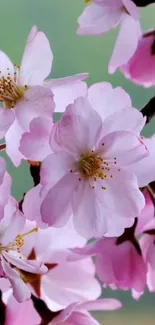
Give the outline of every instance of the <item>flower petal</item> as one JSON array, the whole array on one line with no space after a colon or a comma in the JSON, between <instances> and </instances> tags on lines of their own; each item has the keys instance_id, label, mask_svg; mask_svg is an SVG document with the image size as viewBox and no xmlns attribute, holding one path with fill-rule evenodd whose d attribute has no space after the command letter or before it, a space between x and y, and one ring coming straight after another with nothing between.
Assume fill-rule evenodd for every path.
<instances>
[{"instance_id":1,"label":"flower petal","mask_svg":"<svg viewBox=\"0 0 155 325\"><path fill-rule=\"evenodd\" d=\"M0 108L0 139L2 139L5 135L7 131L8 131L10 127L13 123L15 118L15 116L14 112L10 109L9 110L4 108Z\"/></svg>"},{"instance_id":2,"label":"flower petal","mask_svg":"<svg viewBox=\"0 0 155 325\"><path fill-rule=\"evenodd\" d=\"M132 105L130 97L123 88L119 87L113 89L111 84L106 82L102 82L94 84L89 88L88 93L88 98L93 108L99 113L103 120L112 114L120 111L124 108L129 107L133 106Z\"/></svg>"},{"instance_id":3,"label":"flower petal","mask_svg":"<svg viewBox=\"0 0 155 325\"><path fill-rule=\"evenodd\" d=\"M123 18L119 33L113 53L109 64L109 73L113 74L117 69L119 67L125 64L126 64L136 51L141 34L140 23L131 16L127 14L124 14L124 18Z\"/></svg>"},{"instance_id":4,"label":"flower petal","mask_svg":"<svg viewBox=\"0 0 155 325\"><path fill-rule=\"evenodd\" d=\"M146 117L143 117L142 113L137 110L137 109L131 107L127 107L109 116L104 120L103 125L102 135L105 135L112 132L117 131L123 131L121 130L127 131L131 131L138 135L140 135L140 133L145 124L146 120Z\"/></svg>"},{"instance_id":5,"label":"flower petal","mask_svg":"<svg viewBox=\"0 0 155 325\"><path fill-rule=\"evenodd\" d=\"M56 123L53 128L51 138L51 148L55 151L61 151L62 149L66 150L70 152L77 157L82 153L89 150L93 148L97 141L101 130L102 125L102 121L99 115L92 107L87 99L82 97L77 98L73 104L69 105L64 113L60 122Z\"/></svg>"},{"instance_id":6,"label":"flower petal","mask_svg":"<svg viewBox=\"0 0 155 325\"><path fill-rule=\"evenodd\" d=\"M48 117L52 119L52 115L55 107L53 99L53 95L50 89L38 86L34 86L34 87L28 89L25 93L25 95L23 99L17 103L15 110L17 120L20 125L23 129L23 130L28 131L29 129L29 125L33 118L40 116L44 116Z\"/></svg>"},{"instance_id":7,"label":"flower petal","mask_svg":"<svg viewBox=\"0 0 155 325\"><path fill-rule=\"evenodd\" d=\"M53 58L53 54L51 50L49 42L46 36L43 32L39 31L38 30L36 26L34 26L30 32L27 41L24 53L21 64L20 73L19 83L22 85L34 86L35 85L41 85L45 78L49 75L51 71Z\"/></svg>"},{"instance_id":8,"label":"flower petal","mask_svg":"<svg viewBox=\"0 0 155 325\"><path fill-rule=\"evenodd\" d=\"M10 74L10 75L13 79L14 77L14 66L10 59L9 58L4 52L0 50L0 72L1 70L0 74L0 78L5 77L9 76L8 75L9 72Z\"/></svg>"},{"instance_id":9,"label":"flower petal","mask_svg":"<svg viewBox=\"0 0 155 325\"><path fill-rule=\"evenodd\" d=\"M23 155L22 154L19 150L20 140L22 136L23 132L23 131L19 124L17 120L15 120L7 132L5 136L6 146L6 152L7 154L10 158L15 166L18 167L20 164L22 159L24 159Z\"/></svg>"},{"instance_id":10,"label":"flower petal","mask_svg":"<svg viewBox=\"0 0 155 325\"><path fill-rule=\"evenodd\" d=\"M67 174L62 178L53 186L44 199L41 206L41 214L43 222L47 223L48 225L53 226L61 227L65 225L71 214L70 205L71 201L71 197L78 183L78 175L69 173L70 174Z\"/></svg>"},{"instance_id":11,"label":"flower petal","mask_svg":"<svg viewBox=\"0 0 155 325\"><path fill-rule=\"evenodd\" d=\"M19 149L21 152L27 159L35 161L43 161L51 152L50 144L49 143L50 135L52 128L53 124L51 119L41 116L43 117L38 117L33 119L30 124L30 132L28 132L24 133L21 139Z\"/></svg>"},{"instance_id":12,"label":"flower petal","mask_svg":"<svg viewBox=\"0 0 155 325\"><path fill-rule=\"evenodd\" d=\"M141 160L136 162L132 165L130 167L130 171L137 175L139 187L143 187L147 185L151 182L155 180L155 166L154 162L155 158L155 136L151 137L153 138L147 139L143 139L144 144L147 146L149 153L149 155L145 158Z\"/></svg>"},{"instance_id":13,"label":"flower petal","mask_svg":"<svg viewBox=\"0 0 155 325\"><path fill-rule=\"evenodd\" d=\"M96 35L106 33L111 29L116 27L119 23L121 19L122 15L122 11L119 9L102 5L102 6L94 4L92 4L85 8L85 9L81 16L78 19L79 27L77 31L78 35Z\"/></svg>"},{"instance_id":14,"label":"flower petal","mask_svg":"<svg viewBox=\"0 0 155 325\"><path fill-rule=\"evenodd\" d=\"M31 295L30 291L28 288L28 287L22 280L16 271L10 267L10 265L6 262L4 258L2 256L2 265L7 276L12 286L13 291L13 295L18 302L22 302L26 300L30 299Z\"/></svg>"},{"instance_id":15,"label":"flower petal","mask_svg":"<svg viewBox=\"0 0 155 325\"><path fill-rule=\"evenodd\" d=\"M111 133L110 133L103 137L100 143L99 147L101 152L102 152L104 159L110 163L111 162L113 166L117 168L117 166L121 167L130 165L139 161L143 159L149 155L147 148L142 140L135 134L131 132L127 131L116 131ZM116 160L114 163L114 159Z\"/></svg>"},{"instance_id":16,"label":"flower petal","mask_svg":"<svg viewBox=\"0 0 155 325\"><path fill-rule=\"evenodd\" d=\"M105 299L106 298L102 299L98 299L93 301L89 301L79 305L77 308L78 310L83 309L85 309L89 311L104 311L102 310L106 311L119 309L122 305L118 300L114 299L109 299L111 298Z\"/></svg>"},{"instance_id":17,"label":"flower petal","mask_svg":"<svg viewBox=\"0 0 155 325\"><path fill-rule=\"evenodd\" d=\"M74 100L80 96L86 97L87 93L87 84L83 80L87 78L88 74L84 73L86 74L79 74L68 77L57 79L47 80L44 84L47 88L47 86L50 87L54 95L55 107L55 112L64 112L67 106L72 103L74 102Z\"/></svg>"}]
</instances>

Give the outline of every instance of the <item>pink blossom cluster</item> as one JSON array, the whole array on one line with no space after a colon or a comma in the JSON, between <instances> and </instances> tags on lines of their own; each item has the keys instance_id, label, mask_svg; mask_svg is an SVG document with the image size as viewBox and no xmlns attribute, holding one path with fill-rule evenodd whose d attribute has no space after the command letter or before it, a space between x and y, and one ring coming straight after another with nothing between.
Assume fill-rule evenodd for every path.
<instances>
[{"instance_id":1,"label":"pink blossom cluster","mask_svg":"<svg viewBox=\"0 0 155 325\"><path fill-rule=\"evenodd\" d=\"M77 33L80 35L101 35L107 33L112 29L119 25L120 29L109 65L108 71L112 74L119 68L127 78L136 83L145 87L151 87L155 85L155 29L148 30L143 32L140 22L141 15L140 8L149 5L153 5L155 1L153 0L84 0L88 4L81 15L78 20L79 26Z\"/></svg>"},{"instance_id":2,"label":"pink blossom cluster","mask_svg":"<svg viewBox=\"0 0 155 325\"><path fill-rule=\"evenodd\" d=\"M122 87L113 88L111 84L104 81L88 86L86 82L88 74L84 73L59 79L46 79L51 72L53 56L47 36L34 26L29 34L20 66L14 65L4 52L0 50L0 139L5 139L5 143L0 145L0 149L4 150L17 169L23 160L29 165L34 185L27 193L21 193L21 201L17 202L12 193L12 179L7 170L7 165L4 158L0 157L0 312L3 325L95 325L100 325L89 311L111 311L121 307L121 303L115 299L102 298L102 288L109 287L113 290L131 290L133 299L139 299L148 290L155 293L155 199L153 186L155 179L155 135L149 138L142 137L141 133L149 117L133 107L131 98ZM145 57L146 44L145 37L149 42L148 51L151 44L152 32L142 38L140 30L138 1L124 0L92 0L88 5L79 19L78 34L103 34L120 23L120 32L110 65L110 71L114 72L118 66L128 77L133 63L143 75L137 75L141 83L153 85L153 73L150 79L149 69L151 65L142 69L136 64L137 57L140 66L139 55ZM61 112L61 118L55 123L54 112ZM130 31L127 45L124 43L125 35L129 27ZM131 79L135 80L132 74Z\"/></svg>"}]
</instances>

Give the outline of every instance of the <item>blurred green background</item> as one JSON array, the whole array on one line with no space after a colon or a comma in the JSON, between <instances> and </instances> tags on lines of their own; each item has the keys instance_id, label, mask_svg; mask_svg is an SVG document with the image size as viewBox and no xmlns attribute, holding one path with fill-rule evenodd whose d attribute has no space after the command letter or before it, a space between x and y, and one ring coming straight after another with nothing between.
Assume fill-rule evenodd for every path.
<instances>
[{"instance_id":1,"label":"blurred green background","mask_svg":"<svg viewBox=\"0 0 155 325\"><path fill-rule=\"evenodd\" d=\"M118 71L114 76L108 75L107 68L118 30L114 30L105 36L95 37L80 37L76 35L77 23L77 19L84 7L84 0L1 0L0 3L1 16L0 21L0 46L12 59L14 63L20 63L27 35L33 25L36 24L40 30L45 32L50 41L54 56L54 60L52 73L52 77L56 78L83 72L90 72L89 84L101 81L110 81L115 86L122 86L131 95L134 107L142 108L155 92L154 88L146 89L142 87L136 86L126 79ZM104 296L116 297L123 302L124 308L117 312L97 315L101 322L106 325L129 324L142 325L147 323L150 325L154 324L155 314L154 305L155 299L154 295L148 294L141 298L139 302L132 301L130 293L115 292L104 289ZM13 193L19 200L24 192L29 189L32 185L27 166L23 163L18 170L8 160L8 168L14 179L13 186ZM145 29L149 29L155 27L155 5L141 10L142 18L142 24ZM155 128L155 121L152 121L150 125L146 127L144 134L148 136L154 132Z\"/></svg>"}]
</instances>

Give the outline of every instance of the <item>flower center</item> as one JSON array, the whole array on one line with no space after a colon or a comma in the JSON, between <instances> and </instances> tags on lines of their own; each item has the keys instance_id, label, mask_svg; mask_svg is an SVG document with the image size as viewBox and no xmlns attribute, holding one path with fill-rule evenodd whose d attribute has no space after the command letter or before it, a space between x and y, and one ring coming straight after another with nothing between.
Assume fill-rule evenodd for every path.
<instances>
[{"instance_id":1,"label":"flower center","mask_svg":"<svg viewBox=\"0 0 155 325\"><path fill-rule=\"evenodd\" d=\"M19 253L20 253L21 248L24 244L24 237L26 237L26 236L38 231L38 228L35 228L31 230L30 231L25 233L21 235L22 234L17 235L15 241L11 243L10 243L7 245L0 245L0 254L4 251L6 252L13 251L11 250L16 251Z\"/></svg>"},{"instance_id":2,"label":"flower center","mask_svg":"<svg viewBox=\"0 0 155 325\"><path fill-rule=\"evenodd\" d=\"M14 74L14 78L12 78L8 68L8 73L6 77L2 76L2 74L0 71L0 101L3 102L3 103L5 107L10 109L15 107L17 101L24 97L24 93L27 88L27 86L24 87L20 86L17 85L17 73L15 70Z\"/></svg>"},{"instance_id":3,"label":"flower center","mask_svg":"<svg viewBox=\"0 0 155 325\"><path fill-rule=\"evenodd\" d=\"M82 177L85 178L91 178L95 180L98 178L104 179L105 177L106 179L106 175L104 171L103 164L104 164L103 160L96 152L92 151L90 153L84 154L81 155L81 158L78 163L78 170L79 170Z\"/></svg>"}]
</instances>

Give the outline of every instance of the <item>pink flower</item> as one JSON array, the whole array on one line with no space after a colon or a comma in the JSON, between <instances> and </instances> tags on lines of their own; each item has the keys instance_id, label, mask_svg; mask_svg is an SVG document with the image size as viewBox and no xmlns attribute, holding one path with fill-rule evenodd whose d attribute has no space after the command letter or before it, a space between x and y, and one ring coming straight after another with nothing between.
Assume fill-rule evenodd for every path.
<instances>
[{"instance_id":1,"label":"pink flower","mask_svg":"<svg viewBox=\"0 0 155 325\"><path fill-rule=\"evenodd\" d=\"M53 57L49 42L44 33L39 31L35 25L29 34L20 67L13 64L4 52L0 51L0 86L0 101L4 104L0 111L0 135L2 139L6 133L7 153L13 161L16 166L18 166L22 158L21 154L18 150L20 138L24 132L29 130L29 125L32 119L38 116L46 116L52 119L52 114L56 105L56 110L58 111L74 100L78 95L85 95L87 88L86 84L82 80L86 78L89 74L83 74L56 80L44 80L50 74L52 65ZM54 104L53 95L54 94L55 103Z\"/></svg>"},{"instance_id":2,"label":"pink flower","mask_svg":"<svg viewBox=\"0 0 155 325\"><path fill-rule=\"evenodd\" d=\"M26 255L30 262L34 259L39 263L43 263L48 267L48 271L45 275L37 276L30 275L31 272L27 273L21 273L26 282L29 283L29 287L31 287L31 291L36 295L45 301L45 302L52 311L57 311L67 307L69 304L77 302L83 302L95 299L99 297L101 293L101 287L99 283L95 278L95 267L92 261L89 257L79 261L67 261L68 257L73 253L70 252L70 248L81 247L86 243L85 239L78 235L75 230L71 221L63 228L58 229L56 228L50 228L38 231L25 239L25 244L22 249L24 257ZM31 230L33 226L31 222L29 226Z\"/></svg>"},{"instance_id":3,"label":"pink flower","mask_svg":"<svg viewBox=\"0 0 155 325\"><path fill-rule=\"evenodd\" d=\"M33 304L31 300L26 301L22 303L18 303L14 298L13 296L10 296L8 300L7 298L6 305L6 317L4 325L38 325L42 322L41 321L40 317L33 306Z\"/></svg>"},{"instance_id":4,"label":"pink flower","mask_svg":"<svg viewBox=\"0 0 155 325\"><path fill-rule=\"evenodd\" d=\"M142 35L139 41L137 49L129 61L127 61L125 65L121 66L121 70L127 78L131 79L131 80L137 84L143 85L145 87L151 87L155 85L155 35L155 31L153 30Z\"/></svg>"},{"instance_id":5,"label":"pink flower","mask_svg":"<svg viewBox=\"0 0 155 325\"><path fill-rule=\"evenodd\" d=\"M94 35L103 34L114 28L120 24L120 30L113 53L109 66L109 72L114 73L119 66L128 62L136 50L141 33L140 29L139 18L139 14L138 9L132 0L93 0L91 4L86 7L86 8L78 20L79 26L77 33L80 35ZM128 32L130 29L130 33Z\"/></svg>"},{"instance_id":6,"label":"pink flower","mask_svg":"<svg viewBox=\"0 0 155 325\"><path fill-rule=\"evenodd\" d=\"M91 315L88 311L101 311L106 310L104 311L114 310L120 308L121 306L120 302L114 299L98 299L98 300L86 302L81 304L77 303L71 304L49 323L49 325L71 325L69 324L75 325L79 324L86 325L100 325Z\"/></svg>"},{"instance_id":7,"label":"pink flower","mask_svg":"<svg viewBox=\"0 0 155 325\"><path fill-rule=\"evenodd\" d=\"M125 227L130 227L133 223L135 215L139 215L145 203L142 193L138 190L137 179L133 171L135 163L148 155L147 149L140 138L134 133L130 131L125 131L123 126L117 124L115 128L109 128L108 134L108 125L115 124L115 114L109 117L110 121L106 119L102 122L100 115L93 109L88 101L84 98L80 98L75 101L74 105L69 105L60 122L56 123L52 131L51 144L54 153L50 155L43 161L41 169L41 184L43 187L41 195L44 199L41 206L41 214L43 222L53 226L59 227L64 225L71 214L73 213L74 224L77 231L83 236L87 238L105 235L112 236L120 235ZM139 114L136 123L138 128L139 122ZM133 129L133 122L131 122L131 131ZM132 174L130 171L130 166L132 166ZM130 124L128 120L129 129Z\"/></svg>"},{"instance_id":8,"label":"pink flower","mask_svg":"<svg viewBox=\"0 0 155 325\"><path fill-rule=\"evenodd\" d=\"M104 127L104 132L110 132L122 129L132 131L139 134L145 123L145 118L137 110L132 108L131 100L129 96L122 88L118 87L113 89L110 83L105 82L101 82L93 85L88 89L87 97L95 110L99 113L103 121L107 118L105 126ZM33 119L30 124L30 129L28 132L24 133L21 139L19 149L26 159L36 161L43 161L52 151L50 144L50 140L53 124L51 119L42 116ZM113 123L111 123L111 118L113 118ZM115 114L114 116L111 114Z\"/></svg>"},{"instance_id":9,"label":"pink flower","mask_svg":"<svg viewBox=\"0 0 155 325\"><path fill-rule=\"evenodd\" d=\"M146 264L147 268L147 283L148 287L151 292L155 292L155 229L153 229L152 233L152 235L150 231L150 235L148 234L143 235L140 241L142 251L144 260Z\"/></svg>"},{"instance_id":10,"label":"pink flower","mask_svg":"<svg viewBox=\"0 0 155 325\"><path fill-rule=\"evenodd\" d=\"M28 288L21 278L19 274L19 270L22 270L33 273L42 274L46 273L47 269L42 263L38 262L31 262L27 261L25 257L20 254L21 248L24 244L24 238L32 232L36 231L36 228L32 230L28 233L21 235L20 233L24 227L25 221L23 214L19 211L18 206L15 200L10 197L10 199L5 207L4 214L3 218L0 221L0 278L8 279L11 286L13 290L13 294L17 301L21 302L30 298L30 292Z\"/></svg>"},{"instance_id":11,"label":"pink flower","mask_svg":"<svg viewBox=\"0 0 155 325\"><path fill-rule=\"evenodd\" d=\"M72 250L76 253L79 254L79 258L83 256L89 256L96 255L96 270L97 274L102 282L113 289L117 289L126 290L133 289L136 293L140 295L144 292L146 284L146 267L139 247L136 243L123 235L117 239L118 238L112 238L102 239L98 241L88 245L83 248ZM79 259L74 255L69 258L74 259Z\"/></svg>"}]
</instances>

